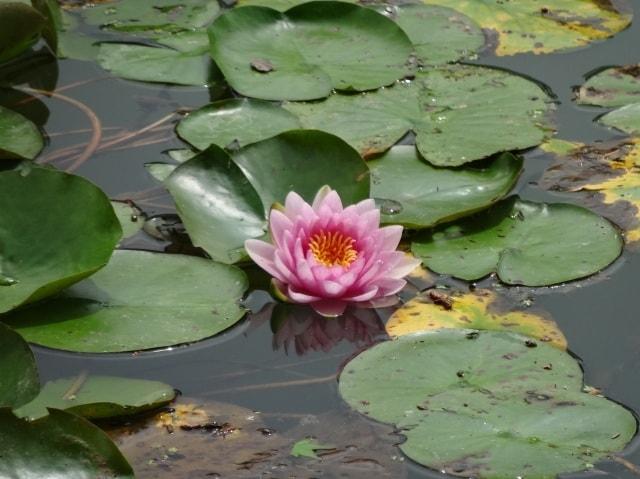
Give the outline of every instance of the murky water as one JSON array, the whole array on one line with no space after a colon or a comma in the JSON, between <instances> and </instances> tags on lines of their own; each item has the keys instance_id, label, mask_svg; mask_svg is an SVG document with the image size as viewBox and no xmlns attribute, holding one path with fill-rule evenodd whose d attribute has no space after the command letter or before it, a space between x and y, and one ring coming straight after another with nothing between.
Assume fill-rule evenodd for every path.
<instances>
[{"instance_id":1,"label":"murky water","mask_svg":"<svg viewBox=\"0 0 640 479\"><path fill-rule=\"evenodd\" d=\"M299 356L292 342L287 353L270 328L270 308L252 315L228 333L196 344L167 351L112 355L80 355L35 348L43 381L87 371L94 373L160 380L171 384L186 395L237 404L264 413L267 424L279 429L295 425L297 415L329 413L347 418L348 409L338 395L335 376L344 362L362 347L344 339L326 352L309 351ZM57 157L60 148L80 155L91 136L88 112L74 104L75 99L88 106L103 125L105 137L131 131L130 139L116 141L109 149L92 153L90 160L78 165L76 172L91 179L113 197L133 200L149 215L172 211L170 200L145 170L144 163L167 160L164 150L184 147L172 131L180 116L171 114L177 110L198 108L224 92L193 88L155 86L111 78L96 65L71 60L55 63L45 60L28 71L36 89L57 87L62 97L43 98L25 103L14 95L3 94L0 103L13 106L48 131L50 140L41 158L60 168L70 167L69 154ZM582 359L586 383L602 389L607 396L640 412L640 382L636 376L640 366L640 316L635 302L640 274L640 255L627 253L597 279L561 288L515 291L523 298L532 298L533 306L548 311L563 329L573 353ZM559 138L584 141L607 140L617 134L592 122L604 109L576 106L572 101L572 87L582 83L586 74L599 67L640 63L640 20L627 30L605 42L574 52L542 56L526 55L504 58L483 55L477 62L517 71L545 84L557 96ZM572 201L571 195L551 194L535 186L551 159L538 152L532 152L516 192L527 200ZM169 243L142 235L127 243L126 247L164 250ZM603 462L596 467L613 477L634 477L633 473L618 463ZM410 478L441 475L406 461ZM264 293L254 293L249 302L257 311L268 299ZM631 446L624 457L640 465L640 447ZM367 317L370 335L377 334L375 318ZM265 283L265 278L258 273L252 276L257 289ZM636 15L640 19L640 0L632 0ZM138 134L132 134L149 124L155 128Z\"/></svg>"}]
</instances>

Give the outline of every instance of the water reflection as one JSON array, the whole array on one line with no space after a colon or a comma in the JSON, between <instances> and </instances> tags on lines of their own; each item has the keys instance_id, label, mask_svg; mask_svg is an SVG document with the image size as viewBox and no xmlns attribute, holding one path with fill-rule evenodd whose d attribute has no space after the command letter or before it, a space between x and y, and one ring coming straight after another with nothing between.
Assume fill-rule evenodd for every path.
<instances>
[{"instance_id":1,"label":"water reflection","mask_svg":"<svg viewBox=\"0 0 640 479\"><path fill-rule=\"evenodd\" d=\"M361 346L369 346L386 335L384 326L374 309L349 308L342 317L332 319L328 319L320 315L308 306L285 304L274 305L271 320L271 328L273 332L273 350L283 349L287 355L294 351L299 357L310 351L321 352L328 352L343 340Z\"/></svg>"}]
</instances>

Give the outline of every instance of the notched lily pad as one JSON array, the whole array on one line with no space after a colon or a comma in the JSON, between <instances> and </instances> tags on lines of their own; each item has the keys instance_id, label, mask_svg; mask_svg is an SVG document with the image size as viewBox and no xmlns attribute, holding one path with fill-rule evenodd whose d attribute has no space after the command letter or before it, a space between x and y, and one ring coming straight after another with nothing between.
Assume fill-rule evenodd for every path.
<instances>
[{"instance_id":1,"label":"notched lily pad","mask_svg":"<svg viewBox=\"0 0 640 479\"><path fill-rule=\"evenodd\" d=\"M423 0L424 3L449 7L460 11L478 23L497 43L496 54L500 56L529 52L541 54L585 46L592 42L605 39L621 31L631 23L632 15L628 3L593 0L558 0L544 4L536 0L499 1L491 0L476 0L462 2L458 0Z\"/></svg>"},{"instance_id":2,"label":"notched lily pad","mask_svg":"<svg viewBox=\"0 0 640 479\"><path fill-rule=\"evenodd\" d=\"M309 100L327 97L333 89L353 91L371 90L391 83L407 74L407 62L412 49L411 42L402 29L391 20L370 9L343 2L313 1L294 7L283 13L271 8L255 6L240 7L227 11L217 18L209 28L211 55L233 89L246 96L271 100Z\"/></svg>"},{"instance_id":3,"label":"notched lily pad","mask_svg":"<svg viewBox=\"0 0 640 479\"><path fill-rule=\"evenodd\" d=\"M289 130L302 128L300 122L293 114L270 102L246 99L228 99L215 102L188 114L177 126L177 132L180 137L202 151L212 144L225 148L231 145L236 145L240 147L274 136Z\"/></svg>"},{"instance_id":4,"label":"notched lily pad","mask_svg":"<svg viewBox=\"0 0 640 479\"><path fill-rule=\"evenodd\" d=\"M574 148L558 155L555 163L546 170L541 181L541 187L555 191L572 192L584 205L597 211L617 224L625 230L625 239L635 247L640 240L640 140L633 138L624 140L595 145L574 144Z\"/></svg>"},{"instance_id":5,"label":"notched lily pad","mask_svg":"<svg viewBox=\"0 0 640 479\"><path fill-rule=\"evenodd\" d=\"M396 146L379 158L368 162L372 178L372 188L371 195L378 200L384 223L398 223L410 228L421 228L428 227L474 213L496 202L508 193L516 182L522 167L522 159L509 153L502 154L483 167L460 169L436 168L425 162L412 146Z\"/></svg>"},{"instance_id":6,"label":"notched lily pad","mask_svg":"<svg viewBox=\"0 0 640 479\"><path fill-rule=\"evenodd\" d=\"M103 29L124 32L142 34L148 36L186 31L206 26L218 15L220 8L217 1L213 0L157 0L142 2L138 0L122 0L102 3L83 8L80 12L88 24L99 26Z\"/></svg>"},{"instance_id":7,"label":"notched lily pad","mask_svg":"<svg viewBox=\"0 0 640 479\"><path fill-rule=\"evenodd\" d=\"M44 145L42 135L36 125L22 115L5 107L0 106L0 160L9 158L34 159L42 149Z\"/></svg>"},{"instance_id":8,"label":"notched lily pad","mask_svg":"<svg viewBox=\"0 0 640 479\"><path fill-rule=\"evenodd\" d=\"M46 383L38 395L30 402L13 411L19 417L35 420L48 415L48 407L67 411L91 420L122 418L158 408L167 404L175 398L176 394L175 390L166 384L154 381L104 376L91 376L84 372L75 377L54 380Z\"/></svg>"},{"instance_id":9,"label":"notched lily pad","mask_svg":"<svg viewBox=\"0 0 640 479\"><path fill-rule=\"evenodd\" d=\"M325 102L303 103L285 102L284 107L299 118L304 128L318 129L332 133L344 139L366 158L385 151L411 130L416 134L416 147L426 160L437 166L457 166L505 151L529 148L539 144L553 131L551 115L554 108L548 95L534 82L509 72L483 67L464 65L454 65L417 72L413 80L399 83L392 87L359 95L332 95Z\"/></svg>"},{"instance_id":10,"label":"notched lily pad","mask_svg":"<svg viewBox=\"0 0 640 479\"><path fill-rule=\"evenodd\" d=\"M80 177L23 162L18 169L0 172L0 225L0 246L0 313L4 313L24 304L34 302L52 295L94 273L106 264L122 234L118 220L109 201L103 192L90 182Z\"/></svg>"},{"instance_id":11,"label":"notched lily pad","mask_svg":"<svg viewBox=\"0 0 640 479\"><path fill-rule=\"evenodd\" d=\"M568 204L549 204L529 202L513 197L497 204L484 212L419 237L412 244L412 251L428 267L434 271L468 280L479 279L493 272L505 283L532 286L552 285L589 276L601 270L613 262L621 254L622 240L616 228L607 220L584 208Z\"/></svg>"},{"instance_id":12,"label":"notched lily pad","mask_svg":"<svg viewBox=\"0 0 640 479\"><path fill-rule=\"evenodd\" d=\"M115 252L108 265L90 278L68 289L44 304L28 308L2 318L30 342L54 348L72 351L100 353L143 350L193 342L212 336L232 326L244 316L245 310L237 304L247 288L247 279L242 271L234 267L191 256L162 254L139 251L120 250Z\"/></svg>"},{"instance_id":13,"label":"notched lily pad","mask_svg":"<svg viewBox=\"0 0 640 479\"><path fill-rule=\"evenodd\" d=\"M583 374L579 364L572 356L548 344L532 341L523 336L502 332L446 329L434 332L412 334L378 344L349 362L340 376L339 391L351 407L373 419L396 425L407 438L399 447L411 459L430 468L460 477L503 478L522 476L539 479L591 468L595 462L623 449L636 432L636 419L630 411L608 399L583 392ZM383 388L379 378L385 378Z\"/></svg>"},{"instance_id":14,"label":"notched lily pad","mask_svg":"<svg viewBox=\"0 0 640 479\"><path fill-rule=\"evenodd\" d=\"M436 289L432 289L410 300L392 314L386 325L387 332L392 336L402 336L418 332L432 331L440 329L467 329L509 331L532 337L565 350L567 345L566 339L556 323L550 319L542 312L525 311L522 307L508 304L505 299L497 295L494 291L477 289L468 293L458 291L450 292Z\"/></svg>"},{"instance_id":15,"label":"notched lily pad","mask_svg":"<svg viewBox=\"0 0 640 479\"><path fill-rule=\"evenodd\" d=\"M144 217L142 211L136 207L132 202L112 201L110 202L119 221L123 232L122 239L124 240L136 234L142 227L144 223Z\"/></svg>"}]
</instances>

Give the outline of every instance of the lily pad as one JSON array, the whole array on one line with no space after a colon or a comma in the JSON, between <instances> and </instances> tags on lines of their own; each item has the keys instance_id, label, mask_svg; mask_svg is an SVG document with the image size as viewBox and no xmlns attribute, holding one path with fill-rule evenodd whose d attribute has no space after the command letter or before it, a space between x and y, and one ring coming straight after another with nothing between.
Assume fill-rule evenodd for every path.
<instances>
[{"instance_id":1,"label":"lily pad","mask_svg":"<svg viewBox=\"0 0 640 479\"><path fill-rule=\"evenodd\" d=\"M411 41L420 64L425 65L432 65L443 64L472 57L485 45L485 36L480 27L472 20L458 11L449 8L419 3L406 3L378 1L370 2L360 2L356 0L347 0L347 3L360 4L374 9L394 20L404 31ZM310 0L238 0L238 5L243 6L251 5L269 7L280 11L284 11Z\"/></svg>"},{"instance_id":2,"label":"lily pad","mask_svg":"<svg viewBox=\"0 0 640 479\"><path fill-rule=\"evenodd\" d=\"M90 278L70 288L44 304L21 310L2 319L30 342L53 348L72 351L100 353L143 350L193 342L212 336L230 327L243 317L246 312L237 304L247 288L247 279L243 272L237 268L190 256L122 250L115 252L108 265Z\"/></svg>"},{"instance_id":3,"label":"lily pad","mask_svg":"<svg viewBox=\"0 0 640 479\"><path fill-rule=\"evenodd\" d=\"M633 103L617 109L603 116L599 120L599 122L605 125L610 126L629 134L640 135L640 103Z\"/></svg>"},{"instance_id":4,"label":"lily pad","mask_svg":"<svg viewBox=\"0 0 640 479\"><path fill-rule=\"evenodd\" d=\"M423 65L437 65L472 58L485 44L485 36L478 24L458 11L444 7L415 3L413 4L390 5L384 4L380 7L405 31L412 43L419 62Z\"/></svg>"},{"instance_id":5,"label":"lily pad","mask_svg":"<svg viewBox=\"0 0 640 479\"><path fill-rule=\"evenodd\" d=\"M415 148L408 146L398 146L393 148L380 158L368 162L371 171L372 181L371 195L380 202L383 223L398 223L410 228L422 228L453 220L486 208L507 194L515 184L522 168L522 159L506 152L483 167L459 169L435 168L420 158Z\"/></svg>"},{"instance_id":6,"label":"lily pad","mask_svg":"<svg viewBox=\"0 0 640 479\"><path fill-rule=\"evenodd\" d=\"M44 145L42 136L37 126L19 113L0 106L0 159L9 158L16 158L31 159L35 158L42 149Z\"/></svg>"},{"instance_id":7,"label":"lily pad","mask_svg":"<svg viewBox=\"0 0 640 479\"><path fill-rule=\"evenodd\" d=\"M467 329L509 331L532 337L564 350L567 346L566 339L556 323L542 313L526 311L508 304L493 291L477 289L470 293L454 292L450 295L443 291L433 289L415 297L394 312L386 324L386 330L390 336L402 336L415 333L443 329Z\"/></svg>"},{"instance_id":8,"label":"lily pad","mask_svg":"<svg viewBox=\"0 0 640 479\"><path fill-rule=\"evenodd\" d=\"M98 61L103 68L118 76L126 79L150 82L184 85L204 86L220 80L218 73L206 54L208 47L207 38L205 32L186 32L167 37L156 39L157 46L153 46L125 43L101 43L98 57Z\"/></svg>"},{"instance_id":9,"label":"lily pad","mask_svg":"<svg viewBox=\"0 0 640 479\"><path fill-rule=\"evenodd\" d=\"M361 354L347 364L340 378L339 388L342 396L353 408L373 419L396 425L408 439L400 447L409 458L432 469L463 477L500 478L525 476L535 479L554 477L558 474L588 469L598 460L623 449L636 432L636 419L630 411L607 399L584 392L580 365L572 356L550 345L532 342L525 337L510 333L462 330L442 330L435 332L413 334L379 344ZM382 388L380 378L385 378Z\"/></svg>"},{"instance_id":10,"label":"lily pad","mask_svg":"<svg viewBox=\"0 0 640 479\"><path fill-rule=\"evenodd\" d=\"M542 142L552 129L550 114L554 109L547 94L536 83L505 71L475 66L453 65L415 73L415 80L361 95L333 95L323 102L307 103L287 103L283 106L298 117L305 128L317 129L329 132L341 137L366 157L385 151L410 131L416 132L416 146L423 157L432 164L440 166L457 166L501 152L532 147Z\"/></svg>"},{"instance_id":11,"label":"lily pad","mask_svg":"<svg viewBox=\"0 0 640 479\"><path fill-rule=\"evenodd\" d=\"M0 464L0 477L20 479L36 478L40 479L75 478L96 478L133 479L133 472L129 464L106 434L83 418L62 411L51 409L47 417L37 421L29 422L15 417L9 409L0 409L0 449L2 453Z\"/></svg>"},{"instance_id":12,"label":"lily pad","mask_svg":"<svg viewBox=\"0 0 640 479\"><path fill-rule=\"evenodd\" d=\"M252 6L235 8L220 15L209 28L211 55L233 89L246 96L274 100L309 100L327 97L333 89L352 91L371 90L394 82L407 74L407 64L412 48L409 38L393 21L370 9L342 2L316 1L296 6L283 13L267 7ZM267 69L256 67L258 63L272 65Z\"/></svg>"},{"instance_id":13,"label":"lily pad","mask_svg":"<svg viewBox=\"0 0 640 479\"><path fill-rule=\"evenodd\" d=\"M514 197L499 203L486 211L451 225L444 226L433 233L426 233L412 243L412 251L429 268L441 274L448 274L466 280L477 280L495 271L504 283L532 286L552 285L589 276L605 268L621 254L622 240L616 228L605 219L584 208L568 204L549 204L529 202Z\"/></svg>"},{"instance_id":14,"label":"lily pad","mask_svg":"<svg viewBox=\"0 0 640 479\"><path fill-rule=\"evenodd\" d=\"M300 123L294 115L274 104L266 101L243 99L229 99L216 102L199 109L187 115L177 126L177 132L180 137L202 151L213 144L223 148L239 148L264 139L272 137L288 130L297 129L301 127Z\"/></svg>"},{"instance_id":15,"label":"lily pad","mask_svg":"<svg viewBox=\"0 0 640 479\"><path fill-rule=\"evenodd\" d=\"M580 104L601 106L606 107L618 107L626 105L630 103L640 102L640 65L629 65L631 66L616 67L603 70L593 75L579 88L576 101Z\"/></svg>"},{"instance_id":16,"label":"lily pad","mask_svg":"<svg viewBox=\"0 0 640 479\"><path fill-rule=\"evenodd\" d=\"M0 64L17 56L34 44L39 38L42 31L46 23L45 17L30 5L18 2L8 2L4 1L0 3Z\"/></svg>"},{"instance_id":17,"label":"lily pad","mask_svg":"<svg viewBox=\"0 0 640 479\"><path fill-rule=\"evenodd\" d=\"M121 228L108 199L100 189L83 178L54 170L23 163L18 169L0 172L0 225L0 246L0 313L6 312L19 306L48 297L94 273L106 264L122 234Z\"/></svg>"},{"instance_id":18,"label":"lily pad","mask_svg":"<svg viewBox=\"0 0 640 479\"><path fill-rule=\"evenodd\" d=\"M296 191L309 202L323 185L329 185L338 192L346 205L369 197L369 170L356 151L335 136L317 131L293 130L254 144L228 154L214 145L196 157L180 165L166 180L166 184L176 203L179 213L194 244L206 250L213 259L227 263L237 262L245 256L243 247L245 239L262 237L267 229L266 218L272 204L282 202L290 191Z\"/></svg>"},{"instance_id":19,"label":"lily pad","mask_svg":"<svg viewBox=\"0 0 640 479\"><path fill-rule=\"evenodd\" d=\"M21 336L0 323L0 407L18 407L31 401L38 393L40 387L37 368L33 354L28 345Z\"/></svg>"},{"instance_id":20,"label":"lily pad","mask_svg":"<svg viewBox=\"0 0 640 479\"><path fill-rule=\"evenodd\" d=\"M623 30L631 23L632 15L628 4L624 6L624 11L616 10L615 3L596 0L558 0L544 5L537 0L522 0L503 2L492 0L477 0L460 2L460 0L421 0L425 3L445 6L458 10L477 22L497 43L496 54L500 56L531 52L537 54L548 53L585 46L592 42L605 39Z\"/></svg>"},{"instance_id":21,"label":"lily pad","mask_svg":"<svg viewBox=\"0 0 640 479\"><path fill-rule=\"evenodd\" d=\"M220 8L216 0L181 0L177 2L173 0L156 0L144 2L137 0L122 0L95 5L80 10L87 24L100 26L102 29L150 35L186 31L206 26L218 15Z\"/></svg>"},{"instance_id":22,"label":"lily pad","mask_svg":"<svg viewBox=\"0 0 640 479\"><path fill-rule=\"evenodd\" d=\"M544 173L541 184L545 189L574 193L575 198L586 206L595 210L617 224L625 230L625 240L635 246L640 240L640 140L635 138L594 145L575 144L573 149L557 155L556 161Z\"/></svg>"},{"instance_id":23,"label":"lily pad","mask_svg":"<svg viewBox=\"0 0 640 479\"><path fill-rule=\"evenodd\" d=\"M105 376L90 376L86 374L82 374L76 377L60 379L46 383L35 399L19 408L14 410L14 414L32 421L48 415L48 407L66 411L93 420L130 416L158 408L167 404L175 398L176 394L175 390L169 386L161 382Z\"/></svg>"}]
</instances>

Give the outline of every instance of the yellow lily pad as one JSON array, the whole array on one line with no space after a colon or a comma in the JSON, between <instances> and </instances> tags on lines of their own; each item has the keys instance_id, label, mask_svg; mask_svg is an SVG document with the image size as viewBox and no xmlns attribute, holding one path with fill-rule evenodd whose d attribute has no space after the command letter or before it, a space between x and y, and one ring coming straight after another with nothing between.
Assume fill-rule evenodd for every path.
<instances>
[{"instance_id":1,"label":"yellow lily pad","mask_svg":"<svg viewBox=\"0 0 640 479\"><path fill-rule=\"evenodd\" d=\"M500 56L513 55L518 53L531 52L538 54L547 53L584 46L594 41L605 39L624 29L630 24L632 16L627 8L618 10L610 1L586 0L556 0L552 2L542 3L537 0L500 1L492 0L423 0L424 3L445 6L458 10L477 22L486 31L497 40L496 54Z\"/></svg>"},{"instance_id":2,"label":"yellow lily pad","mask_svg":"<svg viewBox=\"0 0 640 479\"><path fill-rule=\"evenodd\" d=\"M540 185L549 190L581 193L580 198L585 206L592 208L624 229L627 243L640 243L640 138L633 137L628 139L595 145L585 145L575 144L575 148L556 155L558 160L545 172Z\"/></svg>"},{"instance_id":3,"label":"yellow lily pad","mask_svg":"<svg viewBox=\"0 0 640 479\"><path fill-rule=\"evenodd\" d=\"M512 331L550 343L560 349L566 349L567 343L563 334L555 323L540 313L533 313L516 309L512 307L506 308L501 303L501 298L492 290L478 290L468 293L456 292L450 295L439 290L429 290L406 303L392 315L386 325L388 335L396 337L414 333L440 329L467 329Z\"/></svg>"}]
</instances>

